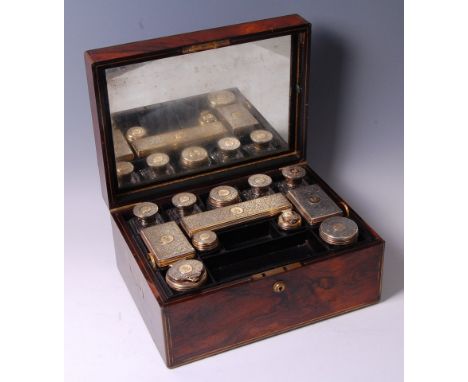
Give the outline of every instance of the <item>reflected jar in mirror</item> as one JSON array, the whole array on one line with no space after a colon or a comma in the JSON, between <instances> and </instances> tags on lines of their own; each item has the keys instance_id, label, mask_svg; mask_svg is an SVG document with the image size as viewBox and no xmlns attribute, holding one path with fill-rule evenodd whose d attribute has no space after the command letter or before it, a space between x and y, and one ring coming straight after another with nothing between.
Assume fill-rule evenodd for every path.
<instances>
[{"instance_id":1,"label":"reflected jar in mirror","mask_svg":"<svg viewBox=\"0 0 468 382\"><path fill-rule=\"evenodd\" d=\"M188 172L196 174L213 171L238 162L254 161L267 155L280 154L294 150L293 142L289 142L291 134L289 121L291 98L292 41L289 35L262 39L261 43L254 41L220 47L187 54L156 58L152 57L136 62L121 64L116 63L104 70L108 113L112 122L114 155L117 161L131 162L138 177L129 182L119 182L120 185L148 186L152 183L174 180ZM152 165L147 161L153 153L165 153L171 158L167 166Z\"/></svg>"}]
</instances>

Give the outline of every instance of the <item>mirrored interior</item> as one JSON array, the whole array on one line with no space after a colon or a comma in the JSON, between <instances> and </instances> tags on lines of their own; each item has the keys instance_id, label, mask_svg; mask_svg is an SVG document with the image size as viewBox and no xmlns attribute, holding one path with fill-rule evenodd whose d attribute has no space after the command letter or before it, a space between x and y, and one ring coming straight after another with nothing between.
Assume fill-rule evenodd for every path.
<instances>
[{"instance_id":1,"label":"mirrored interior","mask_svg":"<svg viewBox=\"0 0 468 382\"><path fill-rule=\"evenodd\" d=\"M289 105L291 61L291 36L284 36L129 65L106 69L106 78L118 183L120 188L130 188L142 185L161 182L186 175L210 170L281 153L289 150Z\"/></svg>"}]
</instances>

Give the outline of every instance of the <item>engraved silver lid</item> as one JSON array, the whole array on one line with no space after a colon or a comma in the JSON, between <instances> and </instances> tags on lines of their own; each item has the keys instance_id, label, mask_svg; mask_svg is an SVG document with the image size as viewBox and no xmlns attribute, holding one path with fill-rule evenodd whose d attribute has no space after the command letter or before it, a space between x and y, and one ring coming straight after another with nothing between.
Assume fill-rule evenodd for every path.
<instances>
[{"instance_id":1,"label":"engraved silver lid","mask_svg":"<svg viewBox=\"0 0 468 382\"><path fill-rule=\"evenodd\" d=\"M239 193L237 189L230 186L224 185L215 187L210 191L208 200L208 204L213 207L217 208L218 207L223 207L235 203L239 201Z\"/></svg>"},{"instance_id":2,"label":"engraved silver lid","mask_svg":"<svg viewBox=\"0 0 468 382\"><path fill-rule=\"evenodd\" d=\"M216 116L210 111L208 110L204 110L200 112L199 121L200 124L203 125L211 123L218 121L217 120Z\"/></svg>"},{"instance_id":3,"label":"engraved silver lid","mask_svg":"<svg viewBox=\"0 0 468 382\"><path fill-rule=\"evenodd\" d=\"M336 245L346 245L352 243L356 241L358 237L358 227L356 223L352 220L348 218L339 216L336 216L325 219L321 224L319 228L319 234L322 239L329 244Z\"/></svg>"},{"instance_id":4,"label":"engraved silver lid","mask_svg":"<svg viewBox=\"0 0 468 382\"><path fill-rule=\"evenodd\" d=\"M116 163L116 172L118 177L124 177L129 175L134 171L134 167L132 163L127 161L120 161Z\"/></svg>"},{"instance_id":5,"label":"engraved silver lid","mask_svg":"<svg viewBox=\"0 0 468 382\"><path fill-rule=\"evenodd\" d=\"M192 193L188 192L183 192L177 194L172 197L172 203L176 208L183 209L188 209L194 206L197 200L196 195Z\"/></svg>"},{"instance_id":6,"label":"engraved silver lid","mask_svg":"<svg viewBox=\"0 0 468 382\"><path fill-rule=\"evenodd\" d=\"M278 220L278 225L281 229L286 231L291 230L297 228L301 226L302 220L301 216L296 212L291 210L286 210L288 211L284 211L279 215Z\"/></svg>"},{"instance_id":7,"label":"engraved silver lid","mask_svg":"<svg viewBox=\"0 0 468 382\"><path fill-rule=\"evenodd\" d=\"M156 215L159 209L156 203L148 202L143 202L135 205L133 209L133 215L145 226L155 221Z\"/></svg>"},{"instance_id":8,"label":"engraved silver lid","mask_svg":"<svg viewBox=\"0 0 468 382\"><path fill-rule=\"evenodd\" d=\"M272 178L269 176L265 174L254 174L248 178L248 183L250 186L252 190L253 194L258 196L264 194L272 184Z\"/></svg>"},{"instance_id":9,"label":"engraved silver lid","mask_svg":"<svg viewBox=\"0 0 468 382\"><path fill-rule=\"evenodd\" d=\"M172 264L169 268L166 274L166 283L173 289L179 291L184 291L196 288L204 283L207 277L206 269L201 261L192 259L180 260Z\"/></svg>"},{"instance_id":10,"label":"engraved silver lid","mask_svg":"<svg viewBox=\"0 0 468 382\"><path fill-rule=\"evenodd\" d=\"M262 148L268 145L273 139L273 135L270 131L262 129L258 129L253 131L250 133L250 138L254 145L259 148Z\"/></svg>"},{"instance_id":11,"label":"engraved silver lid","mask_svg":"<svg viewBox=\"0 0 468 382\"><path fill-rule=\"evenodd\" d=\"M234 93L230 91L226 90L220 90L222 91L214 92L208 94L208 101L211 106L214 107L231 104L232 103L236 100L236 97Z\"/></svg>"},{"instance_id":12,"label":"engraved silver lid","mask_svg":"<svg viewBox=\"0 0 468 382\"><path fill-rule=\"evenodd\" d=\"M287 185L293 188L301 183L306 174L305 169L299 166L290 166L281 169L281 172L286 181Z\"/></svg>"},{"instance_id":13,"label":"engraved silver lid","mask_svg":"<svg viewBox=\"0 0 468 382\"><path fill-rule=\"evenodd\" d=\"M144 127L138 126L133 126L126 131L126 139L130 142L132 142L136 140L144 137L147 135L147 131Z\"/></svg>"},{"instance_id":14,"label":"engraved silver lid","mask_svg":"<svg viewBox=\"0 0 468 382\"><path fill-rule=\"evenodd\" d=\"M190 146L181 151L181 164L186 168L195 168L203 165L208 162L208 153L206 149L202 147L198 146Z\"/></svg>"},{"instance_id":15,"label":"engraved silver lid","mask_svg":"<svg viewBox=\"0 0 468 382\"><path fill-rule=\"evenodd\" d=\"M215 232L208 230L203 230L205 231L200 231L194 234L192 240L192 245L200 251L207 251L215 249L219 244L218 238Z\"/></svg>"},{"instance_id":16,"label":"engraved silver lid","mask_svg":"<svg viewBox=\"0 0 468 382\"><path fill-rule=\"evenodd\" d=\"M224 154L230 156L230 155L234 155L240 147L241 146L241 142L235 137L225 137L218 140L217 145L219 150Z\"/></svg>"},{"instance_id":17,"label":"engraved silver lid","mask_svg":"<svg viewBox=\"0 0 468 382\"><path fill-rule=\"evenodd\" d=\"M158 171L162 171L166 169L170 161L170 159L168 155L164 153L152 153L154 154L150 154L146 159L146 162L149 167L153 169Z\"/></svg>"}]
</instances>

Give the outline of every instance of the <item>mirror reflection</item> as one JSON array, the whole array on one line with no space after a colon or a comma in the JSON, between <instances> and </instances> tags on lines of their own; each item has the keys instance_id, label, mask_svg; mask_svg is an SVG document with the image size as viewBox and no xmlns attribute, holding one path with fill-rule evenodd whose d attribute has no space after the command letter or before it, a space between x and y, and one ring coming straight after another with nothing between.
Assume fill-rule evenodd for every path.
<instances>
[{"instance_id":1,"label":"mirror reflection","mask_svg":"<svg viewBox=\"0 0 468 382\"><path fill-rule=\"evenodd\" d=\"M163 181L190 173L200 172L289 150L289 111L291 36L274 38L113 68L106 70L107 87L113 132L113 140L119 186L124 188Z\"/></svg>"}]
</instances>

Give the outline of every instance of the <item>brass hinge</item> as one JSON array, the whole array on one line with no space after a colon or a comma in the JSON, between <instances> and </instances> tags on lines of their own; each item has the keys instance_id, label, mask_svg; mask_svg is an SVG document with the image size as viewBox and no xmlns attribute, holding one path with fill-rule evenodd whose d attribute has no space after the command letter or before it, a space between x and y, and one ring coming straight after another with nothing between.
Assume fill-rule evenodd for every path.
<instances>
[{"instance_id":1,"label":"brass hinge","mask_svg":"<svg viewBox=\"0 0 468 382\"><path fill-rule=\"evenodd\" d=\"M215 41L199 44L193 45L186 47L185 46L182 50L183 54L192 53L201 51L205 50L214 49L227 46L230 44L230 41L227 39L224 40Z\"/></svg>"}]
</instances>

